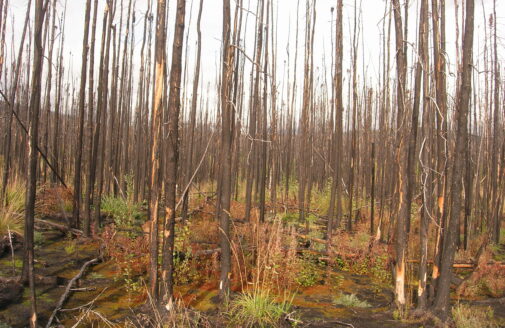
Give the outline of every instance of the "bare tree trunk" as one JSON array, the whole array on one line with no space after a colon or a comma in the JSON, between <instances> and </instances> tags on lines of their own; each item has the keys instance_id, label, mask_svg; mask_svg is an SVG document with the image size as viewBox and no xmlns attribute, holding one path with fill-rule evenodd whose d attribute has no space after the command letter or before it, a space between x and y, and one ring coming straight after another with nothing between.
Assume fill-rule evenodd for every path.
<instances>
[{"instance_id":1,"label":"bare tree trunk","mask_svg":"<svg viewBox=\"0 0 505 328\"><path fill-rule=\"evenodd\" d=\"M56 39L56 32L57 28L56 23L56 1L52 0L51 9L46 17L47 23L45 27L46 31L45 36L47 40L49 26L51 31L49 39L47 41L48 45L48 55L47 59L49 64L48 66L46 79L49 83L46 84L45 99L43 108L44 110L42 122L46 124L43 126L42 147L47 154L49 150L49 134L50 126L52 89L53 83L52 79L53 73L53 60L54 46ZM42 171L43 182L46 182L47 176L47 167L45 164ZM51 10L52 12L52 18L51 15Z\"/></svg>"},{"instance_id":2,"label":"bare tree trunk","mask_svg":"<svg viewBox=\"0 0 505 328\"><path fill-rule=\"evenodd\" d=\"M266 190L267 168L267 163L268 149L267 145L268 141L268 122L267 124L268 116L268 73L269 39L270 20L269 1L267 0L266 7L267 16L266 14L265 42L263 82L264 91L263 91L262 126L261 156L259 184L260 198L259 221L264 222L265 218L266 204L265 206Z\"/></svg>"},{"instance_id":3,"label":"bare tree trunk","mask_svg":"<svg viewBox=\"0 0 505 328\"><path fill-rule=\"evenodd\" d=\"M441 9L439 14L438 4L438 0L432 0L433 44L436 93L436 104L439 115L436 115L437 123L437 171L439 177L437 181L437 218L438 224L437 239L435 245L435 258L432 273L433 287L435 289L440 271L441 251L444 237L445 221L446 214L444 210L446 201L447 169L447 108L447 98L445 78L445 48L444 44L445 38L445 18L444 5Z\"/></svg>"},{"instance_id":4,"label":"bare tree trunk","mask_svg":"<svg viewBox=\"0 0 505 328\"><path fill-rule=\"evenodd\" d=\"M79 95L79 119L78 138L78 142L76 147L75 162L74 188L73 199L73 222L74 228L78 228L80 226L79 215L80 211L81 189L81 167L84 129L86 88L87 70L87 57L89 46L88 44L91 8L91 0L86 0L86 8L84 24L84 30L82 54L81 75Z\"/></svg>"},{"instance_id":5,"label":"bare tree trunk","mask_svg":"<svg viewBox=\"0 0 505 328\"><path fill-rule=\"evenodd\" d=\"M493 1L494 33L493 37L494 57L494 103L493 126L493 146L491 164L492 165L491 172L492 205L491 207L492 211L491 228L490 226L491 239L495 244L499 244L501 223L499 207L501 196L499 191L498 180L498 170L499 155L500 151L499 146L500 140L502 140L501 131L503 129L500 123L501 119L500 110L500 71L498 59L497 36L496 0Z\"/></svg>"},{"instance_id":6,"label":"bare tree trunk","mask_svg":"<svg viewBox=\"0 0 505 328\"><path fill-rule=\"evenodd\" d=\"M160 185L161 177L160 161L161 157L162 120L163 104L163 96L165 92L165 86L164 73L166 64L165 59L165 48L166 37L165 30L167 5L166 0L158 0L156 19L155 63L155 71L153 93L153 98L151 142L150 160L149 203L149 217L151 222L150 237L150 251L149 292L156 304L159 298L158 283L158 238Z\"/></svg>"},{"instance_id":7,"label":"bare tree trunk","mask_svg":"<svg viewBox=\"0 0 505 328\"><path fill-rule=\"evenodd\" d=\"M246 201L245 210L245 219L249 220L253 202L253 186L256 166L257 146L256 133L258 121L257 117L260 105L259 95L261 66L258 64L252 67L255 72L255 77L253 89L252 102L249 119L249 138L251 139L249 143L250 151L250 155L247 159L249 165L247 167L247 173L245 203ZM257 31L256 48L255 46L256 53L254 59L256 63L261 63L261 58L263 42L263 30L264 0L258 1L258 10L259 14L257 15L256 24Z\"/></svg>"},{"instance_id":8,"label":"bare tree trunk","mask_svg":"<svg viewBox=\"0 0 505 328\"><path fill-rule=\"evenodd\" d=\"M398 178L397 184L398 192L398 213L396 227L396 235L395 292L397 306L403 311L406 304L405 293L405 268L407 244L407 237L406 224L410 210L407 206L406 199L409 188L409 180L407 167L408 155L408 149L407 145L408 137L408 132L406 119L405 100L407 64L406 62L401 12L400 11L400 5L398 0L392 0L395 24L396 40L397 84L397 136L396 151Z\"/></svg>"},{"instance_id":9,"label":"bare tree trunk","mask_svg":"<svg viewBox=\"0 0 505 328\"><path fill-rule=\"evenodd\" d=\"M463 156L454 156L454 161L452 169L451 184L450 215L448 225L448 230L445 236L442 251L441 269L434 306L434 310L437 315L444 319L449 315L450 306L449 301L450 287L452 276L452 266L456 249L456 243L459 232L458 225L461 207L461 200L462 182L465 160ZM471 82L472 78L473 62L472 56L473 48L474 20L474 0L466 0L466 13L463 46L463 61L461 85L459 90L457 99L456 126L456 143L455 154L464 154L467 146L467 117L469 109L472 87Z\"/></svg>"},{"instance_id":10,"label":"bare tree trunk","mask_svg":"<svg viewBox=\"0 0 505 328\"><path fill-rule=\"evenodd\" d=\"M90 61L88 93L88 127L89 141L87 154L88 172L86 184L86 190L84 196L84 208L83 231L85 236L89 236L90 232L91 218L91 203L93 198L94 178L94 171L91 166L93 150L93 130L94 90L94 59L96 35L96 27L98 12L97 13L98 0L94 0L94 9L92 27L90 53Z\"/></svg>"},{"instance_id":11,"label":"bare tree trunk","mask_svg":"<svg viewBox=\"0 0 505 328\"><path fill-rule=\"evenodd\" d=\"M186 0L177 0L177 7L175 27L170 75L170 84L168 104L168 142L166 170L165 210L162 267L162 271L161 275L164 301L168 302L173 297L174 273L174 263L173 259L175 236L175 230L177 179L177 171L179 159L179 120L181 104L180 94L181 84L182 54L184 35L186 4Z\"/></svg>"},{"instance_id":12,"label":"bare tree trunk","mask_svg":"<svg viewBox=\"0 0 505 328\"><path fill-rule=\"evenodd\" d=\"M198 101L198 88L200 79L201 63L202 36L201 31L201 20L203 8L203 0L200 0L197 22L197 50L195 72L193 79L193 84L191 105L190 120L189 154L187 155L186 170L186 182L188 182L193 172L193 164L194 150L195 136L196 116L196 112ZM189 203L189 193L191 189L190 186L183 195L184 199L183 202L182 215L183 221L187 218Z\"/></svg>"},{"instance_id":13,"label":"bare tree trunk","mask_svg":"<svg viewBox=\"0 0 505 328\"><path fill-rule=\"evenodd\" d=\"M37 180L38 154L37 150L40 106L41 98L41 85L44 51L42 43L42 27L44 19L46 5L44 6L43 0L36 0L35 5L34 44L33 70L32 75L30 107L29 150L28 154L29 160L29 169L27 173L25 219L24 235L25 243L25 256L27 260L24 263L23 271L27 274L22 278L27 278L30 288L31 314L29 322L31 328L37 328L37 311L35 290L34 267L34 222Z\"/></svg>"},{"instance_id":14,"label":"bare tree trunk","mask_svg":"<svg viewBox=\"0 0 505 328\"><path fill-rule=\"evenodd\" d=\"M115 35L115 28L113 25L113 20L115 9L114 0L108 0L107 7L107 15L103 17L108 17L107 30L107 35L106 39L104 57L101 58L101 63L100 67L101 71L98 89L97 112L94 141L94 156L91 165L96 170L97 186L93 199L94 209L93 222L96 229L98 229L101 223L101 217L100 213L101 207L101 199L103 188L103 172L105 157L105 144L107 133L106 125L107 121L107 116L109 85L108 81L109 77L109 69L110 47L113 30Z\"/></svg>"},{"instance_id":15,"label":"bare tree trunk","mask_svg":"<svg viewBox=\"0 0 505 328\"><path fill-rule=\"evenodd\" d=\"M225 302L229 299L230 285L231 257L230 238L230 219L231 185L231 166L233 143L233 126L234 116L230 97L233 86L232 81L234 53L231 48L230 0L223 0L223 13L222 60L221 97L222 114L221 117L221 148L220 153L221 161L220 165L221 191L219 199L220 215L221 270L220 275L219 293L221 300Z\"/></svg>"},{"instance_id":16,"label":"bare tree trunk","mask_svg":"<svg viewBox=\"0 0 505 328\"><path fill-rule=\"evenodd\" d=\"M343 87L343 76L342 72L343 60L343 0L338 0L337 5L336 25L335 66L334 81L335 105L335 116L334 139L332 143L332 161L334 165L334 169L328 214L327 238L330 242L334 227L339 227L342 213L342 186L341 188L343 153L343 101L342 97ZM336 219L334 216L335 200L336 202ZM331 243L327 243L328 249Z\"/></svg>"}]
</instances>

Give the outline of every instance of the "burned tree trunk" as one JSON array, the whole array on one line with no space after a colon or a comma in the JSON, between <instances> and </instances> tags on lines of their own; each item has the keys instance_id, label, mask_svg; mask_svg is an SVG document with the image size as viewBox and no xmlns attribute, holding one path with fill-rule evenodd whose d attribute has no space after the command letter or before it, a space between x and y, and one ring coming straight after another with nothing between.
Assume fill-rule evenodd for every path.
<instances>
[{"instance_id":1,"label":"burned tree trunk","mask_svg":"<svg viewBox=\"0 0 505 328\"><path fill-rule=\"evenodd\" d=\"M168 142L166 170L165 209L164 228L163 252L162 263L162 276L161 274L164 302L169 300L173 297L174 271L174 262L173 258L175 237L176 197L177 172L179 157L179 117L181 105L180 94L183 42L185 22L186 0L178 0L175 27L170 75L170 84L168 104Z\"/></svg>"},{"instance_id":2,"label":"burned tree trunk","mask_svg":"<svg viewBox=\"0 0 505 328\"><path fill-rule=\"evenodd\" d=\"M149 201L149 218L151 223L150 232L150 253L149 292L154 301L157 302L159 297L158 286L158 251L159 247L158 236L160 191L161 171L160 167L161 153L162 123L163 97L165 90L165 82L164 75L166 63L165 60L165 49L166 34L165 30L167 5L166 0L158 0L156 19L156 29L154 78L153 97L152 122L150 160Z\"/></svg>"},{"instance_id":3,"label":"burned tree trunk","mask_svg":"<svg viewBox=\"0 0 505 328\"><path fill-rule=\"evenodd\" d=\"M79 95L79 116L78 139L76 148L75 161L74 189L73 198L73 222L74 228L78 228L79 226L80 203L81 197L81 176L82 156L84 133L85 107L87 70L87 56L89 47L88 43L90 20L91 4L91 0L86 0L86 8L84 24L84 29L81 71L81 75Z\"/></svg>"},{"instance_id":4,"label":"burned tree trunk","mask_svg":"<svg viewBox=\"0 0 505 328\"><path fill-rule=\"evenodd\" d=\"M41 95L41 86L42 74L44 51L42 43L42 29L46 7L44 7L43 0L36 0L35 5L34 48L33 67L31 87L31 96L29 109L30 113L29 144L29 149L28 153L29 161L29 168L27 173L25 219L24 233L25 243L25 260L23 264L23 280L28 281L30 289L31 312L30 321L30 328L37 328L37 311L35 290L34 267L34 223L37 177L38 155L37 149Z\"/></svg>"},{"instance_id":5,"label":"burned tree trunk","mask_svg":"<svg viewBox=\"0 0 505 328\"><path fill-rule=\"evenodd\" d=\"M221 190L219 198L219 206L221 210L219 214L220 228L221 262L221 266L219 290L219 294L222 301L227 301L229 297L230 285L231 258L230 235L230 217L231 187L231 172L233 141L233 124L234 118L232 105L230 97L232 91L234 52L231 48L231 35L230 0L223 0L223 21L222 62L221 88L220 93L222 110L221 115L221 135L220 166Z\"/></svg>"},{"instance_id":6,"label":"burned tree trunk","mask_svg":"<svg viewBox=\"0 0 505 328\"><path fill-rule=\"evenodd\" d=\"M444 237L441 260L441 270L434 303L434 310L437 315L444 319L448 316L450 308L449 299L451 279L452 279L452 266L454 259L459 231L458 225L460 216L461 204L462 179L464 174L465 158L462 156L455 155L452 169L451 180L450 214L448 224L448 229ZM465 26L463 44L463 65L462 70L461 85L458 91L456 113L456 129L455 154L464 154L468 143L467 119L469 109L472 86L472 79L473 61L472 57L473 47L474 21L474 0L466 0L466 11Z\"/></svg>"}]
</instances>

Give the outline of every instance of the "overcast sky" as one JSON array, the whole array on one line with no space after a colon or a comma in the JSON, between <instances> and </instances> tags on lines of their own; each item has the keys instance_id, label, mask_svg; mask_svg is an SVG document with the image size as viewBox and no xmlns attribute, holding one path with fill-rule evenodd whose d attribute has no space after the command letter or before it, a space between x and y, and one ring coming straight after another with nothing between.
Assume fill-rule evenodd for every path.
<instances>
[{"instance_id":1,"label":"overcast sky","mask_svg":"<svg viewBox=\"0 0 505 328\"><path fill-rule=\"evenodd\" d=\"M372 86L378 82L385 6L385 0L362 0L362 35L359 60L360 74L366 69L366 81ZM203 85L209 82L215 86L215 78L219 62L222 27L222 0L204 0L204 7L202 21L203 46L202 65ZM67 72L73 72L74 78L78 78L80 67L80 54L82 50L82 40L85 0L57 0L58 12L62 13L66 5L65 46ZM283 63L287 60L287 45L290 40L291 62L294 55L294 51L297 16L297 0L274 0L274 14L277 19L277 46L279 87L282 82ZM319 73L325 66L329 77L332 49L332 36L334 29L330 8L336 6L336 0L317 0L317 16L314 61ZM190 78L192 75L195 49L196 31L196 22L199 0L187 0L187 12L186 27L189 28L188 54L187 58ZM475 45L476 61L482 56L484 28L484 10L487 17L492 13L493 0L476 0L476 32ZM446 0L447 33L449 68L454 73L456 28L454 2L462 3L462 0ZM13 48L17 50L28 0L11 0L10 5L14 23L9 26L7 41L11 39L11 28L14 29L15 43ZM350 54L350 47L349 43L354 11L354 0L344 0L344 65L349 68ZM140 49L144 17L147 6L147 0L136 0L135 6L136 18L135 40L137 53ZM504 58L505 49L503 39L505 28L505 0L497 0L497 5L500 45L500 57ZM417 24L417 7L420 1L410 0L409 19L409 40L415 47ZM300 0L299 20L300 32L299 56L299 75L303 61L303 42L305 18L305 0ZM254 26L254 15L248 14L246 54L253 58ZM168 24L170 32L173 31L176 0L168 0L170 13ZM244 5L252 14L256 11L257 0L244 0ZM105 0L99 0L100 6L97 33L98 41L100 36L100 24ZM394 48L394 29L390 40ZM138 72L138 54L134 61ZM119 23L119 6L115 21ZM413 64L412 56L409 56L409 66ZM394 60L391 60L391 69L394 69ZM124 0L126 13L128 0ZM168 41L171 50L171 34ZM12 47L8 47L8 51L12 53ZM459 21L461 26L461 10Z\"/></svg>"}]
</instances>

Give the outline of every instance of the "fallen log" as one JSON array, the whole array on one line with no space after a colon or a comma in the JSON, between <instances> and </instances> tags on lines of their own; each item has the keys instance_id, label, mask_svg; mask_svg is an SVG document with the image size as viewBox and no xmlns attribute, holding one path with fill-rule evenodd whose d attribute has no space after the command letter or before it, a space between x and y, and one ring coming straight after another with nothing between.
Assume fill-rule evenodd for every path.
<instances>
[{"instance_id":1,"label":"fallen log","mask_svg":"<svg viewBox=\"0 0 505 328\"><path fill-rule=\"evenodd\" d=\"M60 231L64 233L69 233L69 232L77 236L80 236L84 234L81 230L72 228L68 228L67 226L49 221L41 219L35 219L35 224L44 225L49 227Z\"/></svg>"},{"instance_id":2,"label":"fallen log","mask_svg":"<svg viewBox=\"0 0 505 328\"><path fill-rule=\"evenodd\" d=\"M325 240L309 236L297 233L294 233L295 236L299 238L310 240L315 242L323 244L327 244L328 242L329 241Z\"/></svg>"},{"instance_id":3,"label":"fallen log","mask_svg":"<svg viewBox=\"0 0 505 328\"><path fill-rule=\"evenodd\" d=\"M453 268L470 269L471 269L475 268L477 264L472 262L467 262L465 263L455 263L453 264ZM487 262L487 265L494 265L505 266L505 264L504 262L500 262L491 261ZM416 264L419 263L419 260L407 260L407 263L412 263ZM433 264L433 261L431 260L427 262L429 263L427 264Z\"/></svg>"},{"instance_id":4,"label":"fallen log","mask_svg":"<svg viewBox=\"0 0 505 328\"><path fill-rule=\"evenodd\" d=\"M45 327L50 328L54 319L56 315L61 309L72 291L72 287L76 281L80 279L83 275L88 267L93 264L97 263L99 260L99 258L95 258L84 263L77 275L72 278L67 285L64 292L60 298L47 323Z\"/></svg>"}]
</instances>

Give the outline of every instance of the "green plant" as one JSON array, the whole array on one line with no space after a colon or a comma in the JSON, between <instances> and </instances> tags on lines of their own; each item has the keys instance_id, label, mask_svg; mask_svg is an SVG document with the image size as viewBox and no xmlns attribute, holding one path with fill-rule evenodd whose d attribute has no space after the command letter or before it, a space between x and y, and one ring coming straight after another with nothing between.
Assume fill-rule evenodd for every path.
<instances>
[{"instance_id":1,"label":"green plant","mask_svg":"<svg viewBox=\"0 0 505 328\"><path fill-rule=\"evenodd\" d=\"M35 247L40 247L44 245L45 239L45 238L42 232L38 231L35 231L34 234L34 241Z\"/></svg>"},{"instance_id":2,"label":"green plant","mask_svg":"<svg viewBox=\"0 0 505 328\"><path fill-rule=\"evenodd\" d=\"M298 265L300 269L295 278L295 281L301 286L305 287L309 287L314 285L321 279L320 264L317 259L313 259L310 255L304 254L300 260L299 258Z\"/></svg>"},{"instance_id":3,"label":"green plant","mask_svg":"<svg viewBox=\"0 0 505 328\"><path fill-rule=\"evenodd\" d=\"M341 294L336 298L334 299L333 303L337 305L342 305L348 307L352 307L367 308L371 306L367 301L361 300L354 294Z\"/></svg>"},{"instance_id":4,"label":"green plant","mask_svg":"<svg viewBox=\"0 0 505 328\"><path fill-rule=\"evenodd\" d=\"M389 269L388 271L387 261L388 263L387 255L379 255L374 258L374 259L370 269L372 276L379 281L383 283L391 283L391 273Z\"/></svg>"},{"instance_id":5,"label":"green plant","mask_svg":"<svg viewBox=\"0 0 505 328\"><path fill-rule=\"evenodd\" d=\"M295 213L290 213L288 212L284 214L281 219L282 219L282 222L286 224L292 224L297 223L299 219L299 215Z\"/></svg>"},{"instance_id":6,"label":"green plant","mask_svg":"<svg viewBox=\"0 0 505 328\"><path fill-rule=\"evenodd\" d=\"M349 271L349 266L348 262L344 259L341 257L339 256L335 258L335 264L336 268L342 271Z\"/></svg>"},{"instance_id":7,"label":"green plant","mask_svg":"<svg viewBox=\"0 0 505 328\"><path fill-rule=\"evenodd\" d=\"M93 279L102 279L106 277L102 274L97 272L91 272L90 274L89 272L88 278Z\"/></svg>"},{"instance_id":8,"label":"green plant","mask_svg":"<svg viewBox=\"0 0 505 328\"><path fill-rule=\"evenodd\" d=\"M71 240L64 248L66 254L70 255L75 253L76 249L76 242L75 240Z\"/></svg>"},{"instance_id":9,"label":"green plant","mask_svg":"<svg viewBox=\"0 0 505 328\"><path fill-rule=\"evenodd\" d=\"M108 195L103 198L101 205L101 210L103 213L112 217L116 226L123 228L131 228L135 226L139 226L139 222L141 218L141 206L140 204L121 197L116 197L112 195Z\"/></svg>"},{"instance_id":10,"label":"green plant","mask_svg":"<svg viewBox=\"0 0 505 328\"><path fill-rule=\"evenodd\" d=\"M116 226L127 229L138 228L142 222L142 203L135 202L132 192L134 188L133 183L133 177L130 175L125 175L126 188L126 192L121 194L121 196L117 197L111 194L104 196L101 203L101 211L108 216L112 217ZM133 237L135 234L131 232L127 232L128 236Z\"/></svg>"},{"instance_id":11,"label":"green plant","mask_svg":"<svg viewBox=\"0 0 505 328\"><path fill-rule=\"evenodd\" d=\"M15 259L14 262L14 267L17 268L22 268L23 266L23 260L19 259Z\"/></svg>"},{"instance_id":12,"label":"green plant","mask_svg":"<svg viewBox=\"0 0 505 328\"><path fill-rule=\"evenodd\" d=\"M308 214L310 215L306 216L306 221L308 221L310 225L312 225L316 223L318 219L318 217L317 216L313 214Z\"/></svg>"},{"instance_id":13,"label":"green plant","mask_svg":"<svg viewBox=\"0 0 505 328\"><path fill-rule=\"evenodd\" d=\"M192 251L190 243L191 226L191 222L189 220L185 225L180 228L177 228L175 240L174 269L175 268L174 280L176 285L183 285L191 282L199 278L199 274L192 262L190 255Z\"/></svg>"},{"instance_id":14,"label":"green plant","mask_svg":"<svg viewBox=\"0 0 505 328\"><path fill-rule=\"evenodd\" d=\"M140 280L132 274L132 272L131 268L127 267L126 267L122 270L123 278L125 283L124 285L127 292L130 295L134 293L137 293L141 291L143 286Z\"/></svg>"},{"instance_id":15,"label":"green plant","mask_svg":"<svg viewBox=\"0 0 505 328\"><path fill-rule=\"evenodd\" d=\"M262 328L271 327L280 327L282 319L290 312L294 295L290 297L284 297L282 301L278 302L273 298L267 290L255 290L254 291L241 294L231 301L230 306L230 310L228 314L230 326L237 327L258 327Z\"/></svg>"},{"instance_id":16,"label":"green plant","mask_svg":"<svg viewBox=\"0 0 505 328\"><path fill-rule=\"evenodd\" d=\"M452 313L456 328L494 328L499 326L494 322L494 313L491 307L482 308L472 307L468 305L462 304L460 303L452 308Z\"/></svg>"}]
</instances>

